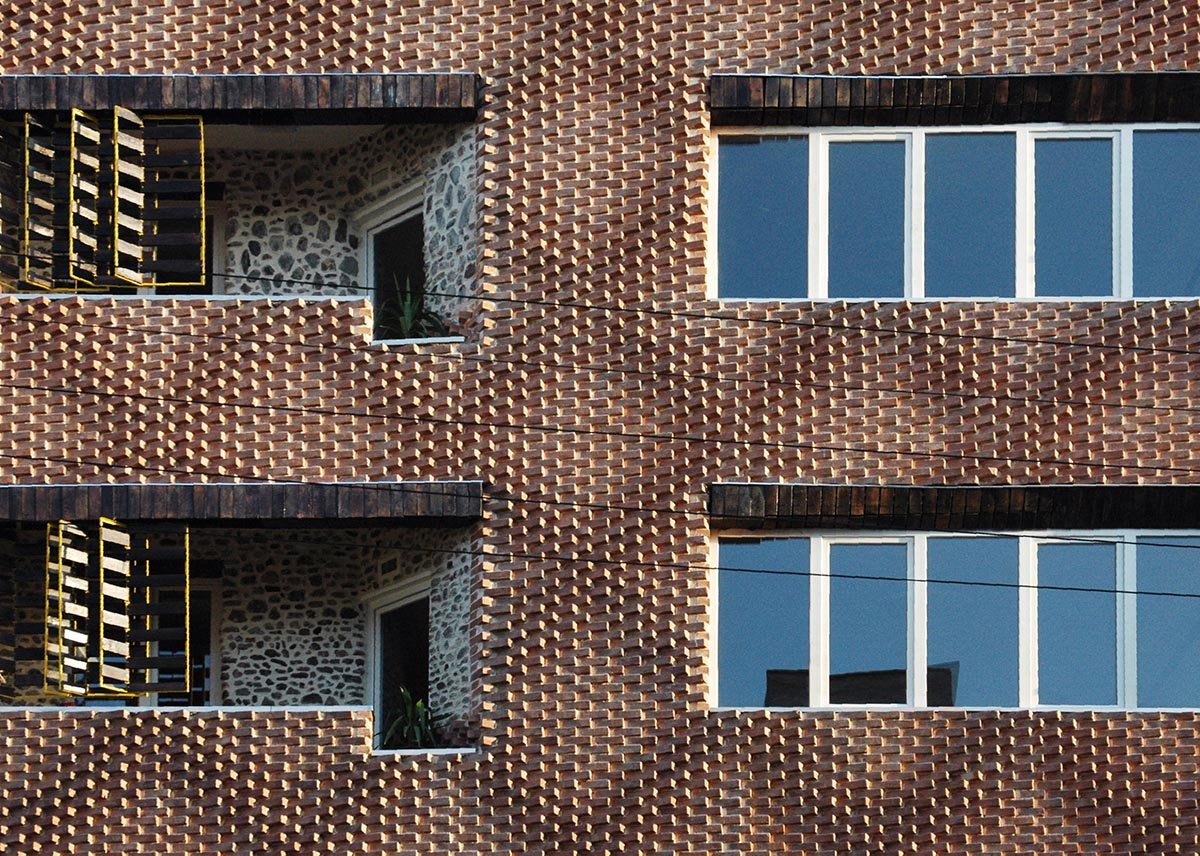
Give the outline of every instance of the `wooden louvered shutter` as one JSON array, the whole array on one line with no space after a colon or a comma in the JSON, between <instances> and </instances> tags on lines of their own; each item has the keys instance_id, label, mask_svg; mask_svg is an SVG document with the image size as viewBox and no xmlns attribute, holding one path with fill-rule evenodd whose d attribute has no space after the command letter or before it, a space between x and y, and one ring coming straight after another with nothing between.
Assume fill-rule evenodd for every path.
<instances>
[{"instance_id":1,"label":"wooden louvered shutter","mask_svg":"<svg viewBox=\"0 0 1200 856\"><path fill-rule=\"evenodd\" d=\"M68 114L26 113L21 128L0 125L0 168L10 164L8 184L0 182L0 288L29 287L51 290L96 291L125 286L207 288L204 125L200 116L143 116L118 106L109 117L77 109Z\"/></svg>"},{"instance_id":2,"label":"wooden louvered shutter","mask_svg":"<svg viewBox=\"0 0 1200 856\"><path fill-rule=\"evenodd\" d=\"M24 177L22 247L22 280L26 286L51 289L65 282L68 220L66 187L60 176L65 170L69 149L69 135L60 131L54 116L41 117L26 113L24 124Z\"/></svg>"},{"instance_id":3,"label":"wooden louvered shutter","mask_svg":"<svg viewBox=\"0 0 1200 856\"><path fill-rule=\"evenodd\" d=\"M98 619L94 644L96 654L95 683L100 692L119 696L130 695L131 674L129 662L132 652L129 636L131 627L130 606L133 597L131 577L132 571L130 556L131 537L125 526L114 520L100 518L98 534L98 586L97 609Z\"/></svg>"},{"instance_id":4,"label":"wooden louvered shutter","mask_svg":"<svg viewBox=\"0 0 1200 856\"><path fill-rule=\"evenodd\" d=\"M44 681L47 692L99 698L121 698L158 693L187 693L191 692L189 604L190 600L190 539L187 527L159 528L135 531L117 521L103 518L91 533L78 524L60 520L47 528L44 645Z\"/></svg>"},{"instance_id":5,"label":"wooden louvered shutter","mask_svg":"<svg viewBox=\"0 0 1200 856\"><path fill-rule=\"evenodd\" d=\"M198 117L165 116L155 117L146 116L144 120L144 202L142 215L145 221L142 268L144 284L148 286L200 287L206 285L205 258L205 170L203 121Z\"/></svg>"},{"instance_id":6,"label":"wooden louvered shutter","mask_svg":"<svg viewBox=\"0 0 1200 856\"><path fill-rule=\"evenodd\" d=\"M0 121L0 291L18 287L22 272L22 232L24 201L24 174L23 125Z\"/></svg>"},{"instance_id":7,"label":"wooden louvered shutter","mask_svg":"<svg viewBox=\"0 0 1200 856\"><path fill-rule=\"evenodd\" d=\"M58 521L47 526L46 585L46 603L44 649L44 678L46 691L72 695L86 695L89 687L89 646L92 630L92 616L89 606L90 601L88 539L83 529L68 521Z\"/></svg>"},{"instance_id":8,"label":"wooden louvered shutter","mask_svg":"<svg viewBox=\"0 0 1200 856\"><path fill-rule=\"evenodd\" d=\"M108 131L95 116L77 109L71 113L68 179L68 211L67 244L68 274L77 290L94 290L100 288L102 279L111 266L110 231L106 225L112 209L111 197L105 191L111 188L111 165L106 155Z\"/></svg>"},{"instance_id":9,"label":"wooden louvered shutter","mask_svg":"<svg viewBox=\"0 0 1200 856\"><path fill-rule=\"evenodd\" d=\"M191 691L189 606L190 602L190 534L186 527L174 527L133 532L130 549L132 601L129 608L131 653L129 664L131 671L130 691L140 694L165 693L187 693Z\"/></svg>"},{"instance_id":10,"label":"wooden louvered shutter","mask_svg":"<svg viewBox=\"0 0 1200 856\"><path fill-rule=\"evenodd\" d=\"M114 109L113 122L113 248L114 252L113 273L118 280L140 286L144 282L142 267L144 253L142 243L145 227L143 211L145 205L144 186L145 177L144 160L145 153L144 124L140 116L132 111L119 107Z\"/></svg>"},{"instance_id":11,"label":"wooden louvered shutter","mask_svg":"<svg viewBox=\"0 0 1200 856\"><path fill-rule=\"evenodd\" d=\"M17 692L16 677L18 666L17 643L17 582L15 562L13 562L6 573L0 572L0 703L11 704L16 700Z\"/></svg>"}]
</instances>

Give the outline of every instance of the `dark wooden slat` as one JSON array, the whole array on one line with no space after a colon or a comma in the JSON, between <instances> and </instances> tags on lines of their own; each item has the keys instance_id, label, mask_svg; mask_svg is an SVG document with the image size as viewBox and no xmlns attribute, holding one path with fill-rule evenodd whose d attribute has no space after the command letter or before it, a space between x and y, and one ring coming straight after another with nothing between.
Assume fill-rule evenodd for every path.
<instances>
[{"instance_id":1,"label":"dark wooden slat","mask_svg":"<svg viewBox=\"0 0 1200 856\"><path fill-rule=\"evenodd\" d=\"M184 641L186 634L183 628L169 628L148 630L141 628L131 628L128 634L129 642L134 643L159 642L180 642Z\"/></svg>"},{"instance_id":2,"label":"dark wooden slat","mask_svg":"<svg viewBox=\"0 0 1200 856\"><path fill-rule=\"evenodd\" d=\"M147 548L134 546L129 549L129 558L136 561L182 561L186 558L187 552L182 546L155 546ZM162 515L152 514L146 519L160 519Z\"/></svg>"},{"instance_id":3,"label":"dark wooden slat","mask_svg":"<svg viewBox=\"0 0 1200 856\"><path fill-rule=\"evenodd\" d=\"M185 657L179 656L159 656L155 657L130 657L125 662L131 669L148 669L181 670L186 667L187 661Z\"/></svg>"}]
</instances>

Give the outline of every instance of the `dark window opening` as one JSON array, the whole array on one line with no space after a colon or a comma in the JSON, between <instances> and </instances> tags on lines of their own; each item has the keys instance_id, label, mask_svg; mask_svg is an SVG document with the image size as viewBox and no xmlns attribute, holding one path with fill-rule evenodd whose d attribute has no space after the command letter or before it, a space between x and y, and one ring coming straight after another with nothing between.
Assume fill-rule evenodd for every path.
<instances>
[{"instance_id":1,"label":"dark window opening","mask_svg":"<svg viewBox=\"0 0 1200 856\"><path fill-rule=\"evenodd\" d=\"M428 704L429 688L429 660L430 602L427 596L378 613L377 634L377 725L382 739L390 746L401 743L394 734L388 741L389 735L398 719L410 720L403 692L408 693L412 701Z\"/></svg>"},{"instance_id":2,"label":"dark window opening","mask_svg":"<svg viewBox=\"0 0 1200 856\"><path fill-rule=\"evenodd\" d=\"M436 326L425 305L424 229L422 214L418 211L403 219L376 232L371 236L372 268L375 305L375 339L405 339L437 334Z\"/></svg>"}]
</instances>

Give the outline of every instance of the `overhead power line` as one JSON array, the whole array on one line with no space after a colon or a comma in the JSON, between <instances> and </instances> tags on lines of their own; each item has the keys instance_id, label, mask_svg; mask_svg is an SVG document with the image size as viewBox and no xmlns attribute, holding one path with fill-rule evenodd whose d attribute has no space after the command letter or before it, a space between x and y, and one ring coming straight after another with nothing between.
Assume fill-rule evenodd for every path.
<instances>
[{"instance_id":1,"label":"overhead power line","mask_svg":"<svg viewBox=\"0 0 1200 856\"><path fill-rule=\"evenodd\" d=\"M992 393L980 391L960 392L930 387L898 387L878 385L832 383L807 377L790 378L780 373L767 377L740 377L730 374L630 368L623 365L613 366L475 355L451 352L433 354L437 359L455 359L463 362L492 364L639 377L672 378L690 382L699 381L770 387L776 384L815 389L849 392L866 392L934 398L946 398L967 401L980 399L1024 405L1066 406L1174 413L1200 413L1200 407L1105 401ZM137 325L127 325L71 320L66 321L72 326L127 332L142 332L186 338L223 340L238 343L251 342L259 344L317 351L378 355L380 351L379 345L362 347L345 345L292 342L216 333L187 332Z\"/></svg>"},{"instance_id":2,"label":"overhead power line","mask_svg":"<svg viewBox=\"0 0 1200 856\"><path fill-rule=\"evenodd\" d=\"M914 578L833 572L809 572L677 562L656 562L633 559L608 559L591 556L574 556L550 553L512 552L489 550L468 550L420 546L409 548L387 548L415 554L428 553L463 555L496 560L529 560L623 567L633 567L675 571L729 571L754 574L903 582L914 582L995 588L1032 588L1058 591L1157 596L1161 597L1200 598L1200 593L1130 590L1117 588L1010 583L991 581L941 579L918 580ZM1200 537L1193 543L1161 542L1065 535L1037 534L1037 540L1071 543L1113 545L1133 543L1142 547L1200 550ZM229 477L224 473L209 473L190 469L114 463L48 456L44 459L92 466L178 474ZM933 535L943 537L962 535L977 537L1020 537L1013 533L960 530L939 530ZM358 488L391 491L417 490L427 494L436 493L424 486L375 484L356 484ZM281 484L333 484L337 483L306 482L253 476L241 476L246 480L258 483ZM490 497L501 502L545 504L542 500ZM328 542L309 542L289 537L289 543L307 543L313 546L328 547ZM38 459L33 457L0 452L0 458L17 459ZM624 508L593 503L581 507ZM904 537L904 532L896 532L896 537ZM551 504L576 504L559 501Z\"/></svg>"},{"instance_id":3,"label":"overhead power line","mask_svg":"<svg viewBox=\"0 0 1200 856\"><path fill-rule=\"evenodd\" d=\"M433 425L564 434L568 436L614 438L656 442L674 442L799 451L831 452L933 460L946 460L1111 470L1130 470L1160 473L1200 473L1200 467L1120 462L1077 461L1064 459L876 448L862 446L749 439L713 438L697 434L593 428L507 421L489 421L464 418L376 414L357 409L333 409L292 405L272 405L233 401L223 402L174 396L152 396L140 393L93 390L63 386L41 386L30 384L0 383L1 388L69 395L85 395L152 401L171 404L219 406L241 409L316 415L348 416L421 425Z\"/></svg>"},{"instance_id":4,"label":"overhead power line","mask_svg":"<svg viewBox=\"0 0 1200 856\"><path fill-rule=\"evenodd\" d=\"M507 297L492 294L443 291L427 289L425 295L547 308L566 308L588 311L599 311L660 318L678 318L709 321L725 321L810 330L827 330L841 332L866 332L895 337L947 339L1108 351L1119 353L1157 353L1181 356L1200 356L1200 351L1182 348L1089 341L1058 337L1019 336L927 330L911 327L895 327L827 321L808 321L760 317L746 317L733 313L667 309L529 298ZM242 280L275 284L293 284L316 288L373 294L375 289L371 287L285 277L267 277L249 274L207 273L209 279ZM68 254L31 255L13 251L0 251L0 255L50 260L56 257L69 258ZM812 300L815 305L836 304L836 300ZM289 295L258 295L248 294L244 297L289 297ZM1111 299L1111 295L1096 295L1093 300ZM902 302L888 299L879 299L885 303ZM1079 298L1073 302L1086 302L1089 298ZM64 294L48 290L46 294ZM177 295L185 300L190 295ZM168 284L163 286L146 286L170 288ZM1045 302L1064 302L1050 299ZM295 295L301 297L316 295Z\"/></svg>"}]
</instances>

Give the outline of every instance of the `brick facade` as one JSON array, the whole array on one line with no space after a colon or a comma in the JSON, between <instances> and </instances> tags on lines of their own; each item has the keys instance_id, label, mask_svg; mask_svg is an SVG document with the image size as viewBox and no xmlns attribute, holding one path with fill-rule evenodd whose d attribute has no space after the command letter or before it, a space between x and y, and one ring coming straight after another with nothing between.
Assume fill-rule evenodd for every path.
<instances>
[{"instance_id":1,"label":"brick facade","mask_svg":"<svg viewBox=\"0 0 1200 856\"><path fill-rule=\"evenodd\" d=\"M1194 3L1010 2L559 4L169 3L154 1L113 10L105 4L11 3L0 27L3 72L476 71L485 85L477 131L480 314L463 345L374 346L366 301L0 298L0 412L4 483L203 480L483 479L488 495L479 543L494 556L472 568L471 681L481 752L464 757L371 758L366 713L5 712L0 838L6 852L549 852L713 853L770 852L1194 852L1199 846L1195 751L1200 729L1194 714L929 713L737 713L710 709L707 486L722 481L858 484L1197 483L1196 302L831 304L733 309L705 299L709 155L708 78L715 73L924 74L1200 70ZM903 387L1025 398L1069 397L1071 404L898 394ZM989 340L995 336L1136 346L1129 350ZM668 316L632 310L726 314L725 319ZM1096 407L1154 402L1192 410Z\"/></svg>"}]
</instances>

